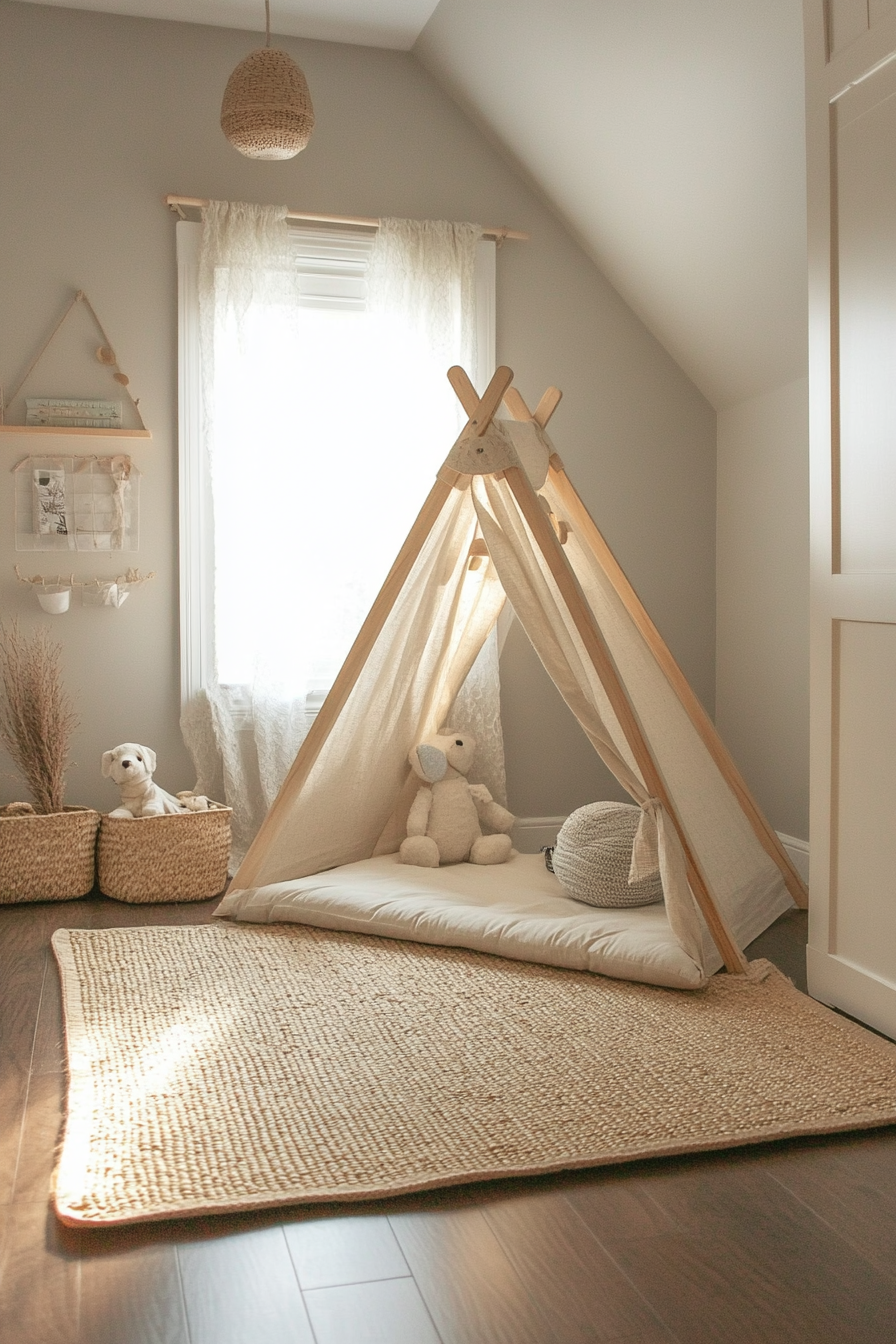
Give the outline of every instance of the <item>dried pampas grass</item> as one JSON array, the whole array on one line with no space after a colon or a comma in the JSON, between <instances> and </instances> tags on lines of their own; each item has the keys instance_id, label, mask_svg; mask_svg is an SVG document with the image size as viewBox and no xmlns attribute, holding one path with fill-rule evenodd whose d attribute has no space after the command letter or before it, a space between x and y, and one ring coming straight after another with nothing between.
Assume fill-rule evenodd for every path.
<instances>
[{"instance_id":1,"label":"dried pampas grass","mask_svg":"<svg viewBox=\"0 0 896 1344\"><path fill-rule=\"evenodd\" d=\"M28 637L22 634L16 621L0 624L0 737L14 763L24 778L40 813L57 813L63 811L66 774L72 736L79 722L72 700L62 685L60 664L61 646L51 640L45 628L39 628Z\"/></svg>"}]
</instances>

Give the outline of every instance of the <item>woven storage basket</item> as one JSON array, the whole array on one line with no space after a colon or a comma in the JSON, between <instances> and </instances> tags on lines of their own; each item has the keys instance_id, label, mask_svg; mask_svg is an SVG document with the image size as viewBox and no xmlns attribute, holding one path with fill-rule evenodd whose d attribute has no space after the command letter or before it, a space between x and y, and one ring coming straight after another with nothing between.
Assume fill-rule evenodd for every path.
<instances>
[{"instance_id":1,"label":"woven storage basket","mask_svg":"<svg viewBox=\"0 0 896 1344\"><path fill-rule=\"evenodd\" d=\"M0 904L77 899L89 893L94 886L96 837L101 815L93 809L72 807L58 813L0 816Z\"/></svg>"},{"instance_id":2,"label":"woven storage basket","mask_svg":"<svg viewBox=\"0 0 896 1344\"><path fill-rule=\"evenodd\" d=\"M230 851L232 809L214 803L209 811L129 819L104 815L101 820L97 851L98 884L102 893L114 899L130 903L161 903L199 901L219 894L226 885Z\"/></svg>"},{"instance_id":3,"label":"woven storage basket","mask_svg":"<svg viewBox=\"0 0 896 1344\"><path fill-rule=\"evenodd\" d=\"M266 160L280 160L293 157L307 145L314 125L314 116L309 90L303 73L287 53L273 48L261 48L249 54L233 71L228 81L223 98L220 123L226 137L235 148L248 157Z\"/></svg>"}]
</instances>

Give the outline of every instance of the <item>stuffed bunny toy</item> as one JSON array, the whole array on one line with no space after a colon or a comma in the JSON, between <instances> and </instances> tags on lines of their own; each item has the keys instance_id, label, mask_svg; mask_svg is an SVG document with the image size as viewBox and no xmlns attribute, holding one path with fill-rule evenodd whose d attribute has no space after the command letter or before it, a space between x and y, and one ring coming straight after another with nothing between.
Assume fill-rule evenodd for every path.
<instances>
[{"instance_id":1,"label":"stuffed bunny toy","mask_svg":"<svg viewBox=\"0 0 896 1344\"><path fill-rule=\"evenodd\" d=\"M408 759L414 771L423 782L410 809L406 838L401 845L398 857L402 863L430 867L466 861L482 865L504 863L512 854L509 832L516 818L494 800L485 785L470 785L465 778L471 767L477 742L470 734L446 732L430 738L413 748ZM502 834L482 835L480 821Z\"/></svg>"}]
</instances>

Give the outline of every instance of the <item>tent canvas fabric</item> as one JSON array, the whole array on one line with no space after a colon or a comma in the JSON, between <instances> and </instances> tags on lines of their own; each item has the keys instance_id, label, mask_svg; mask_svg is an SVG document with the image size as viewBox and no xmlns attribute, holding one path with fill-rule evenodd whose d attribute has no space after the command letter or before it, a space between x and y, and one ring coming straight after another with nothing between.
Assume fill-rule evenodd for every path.
<instances>
[{"instance_id":1,"label":"tent canvas fabric","mask_svg":"<svg viewBox=\"0 0 896 1344\"><path fill-rule=\"evenodd\" d=\"M232 884L222 914L245 892L397 851L418 782L407 763L408 748L442 726L507 597L539 656L591 743L643 812L631 868L635 877L660 870L669 924L681 948L704 976L720 966L740 972L745 931L755 937L757 910L768 924L793 902L805 904L805 889L746 789L712 727L574 490L544 427L552 405L531 415L512 385L511 370L500 369L480 400L461 369L448 374L470 415L278 796ZM516 419L493 419L503 398Z\"/></svg>"}]
</instances>

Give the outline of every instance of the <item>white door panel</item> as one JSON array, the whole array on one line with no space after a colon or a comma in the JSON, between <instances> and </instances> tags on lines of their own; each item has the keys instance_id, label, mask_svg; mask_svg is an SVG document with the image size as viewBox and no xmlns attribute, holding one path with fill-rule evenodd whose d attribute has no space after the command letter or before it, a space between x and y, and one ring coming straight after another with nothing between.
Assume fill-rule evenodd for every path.
<instances>
[{"instance_id":1,"label":"white door panel","mask_svg":"<svg viewBox=\"0 0 896 1344\"><path fill-rule=\"evenodd\" d=\"M809 190L812 665L811 838L809 992L896 1037L896 7L843 0L805 0L807 71L807 145Z\"/></svg>"},{"instance_id":2,"label":"white door panel","mask_svg":"<svg viewBox=\"0 0 896 1344\"><path fill-rule=\"evenodd\" d=\"M896 276L896 65L891 65L850 91L835 104L836 223L839 323L840 521L841 546L840 569L842 573L896 572Z\"/></svg>"},{"instance_id":3,"label":"white door panel","mask_svg":"<svg viewBox=\"0 0 896 1344\"><path fill-rule=\"evenodd\" d=\"M836 690L834 759L836 763L830 951L882 978L896 980L896 810L896 624L848 621L835 626L834 681Z\"/></svg>"}]
</instances>

